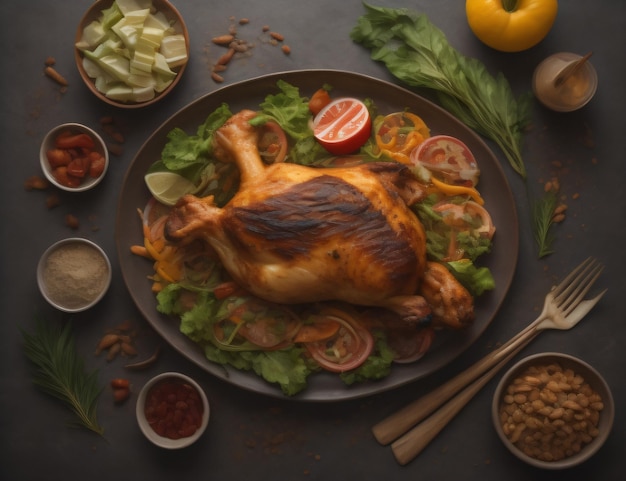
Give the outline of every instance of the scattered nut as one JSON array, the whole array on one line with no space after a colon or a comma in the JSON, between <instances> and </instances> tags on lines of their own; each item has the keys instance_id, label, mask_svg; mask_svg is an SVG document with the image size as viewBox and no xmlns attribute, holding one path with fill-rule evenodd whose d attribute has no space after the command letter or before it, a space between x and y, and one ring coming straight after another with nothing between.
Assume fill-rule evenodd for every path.
<instances>
[{"instance_id":1,"label":"scattered nut","mask_svg":"<svg viewBox=\"0 0 626 481\"><path fill-rule=\"evenodd\" d=\"M106 358L108 362L109 362L115 359L120 352L121 350L121 345L120 343L116 343L111 346L108 349L107 357Z\"/></svg>"},{"instance_id":2,"label":"scattered nut","mask_svg":"<svg viewBox=\"0 0 626 481\"><path fill-rule=\"evenodd\" d=\"M112 379L110 384L113 389L124 389L124 388L128 389L130 386L130 382L128 379L120 378L114 378L116 379Z\"/></svg>"},{"instance_id":3,"label":"scattered nut","mask_svg":"<svg viewBox=\"0 0 626 481\"><path fill-rule=\"evenodd\" d=\"M225 35L221 35L213 38L212 41L214 44L221 45L227 45L231 43L235 38L233 34L229 34Z\"/></svg>"},{"instance_id":4,"label":"scattered nut","mask_svg":"<svg viewBox=\"0 0 626 481\"><path fill-rule=\"evenodd\" d=\"M211 72L211 77L214 82L219 83L224 82L224 76L217 73L226 71L226 66L230 63L234 56L242 57L251 55L251 50L255 44L237 37L237 28L235 23L235 19L232 15L229 19L231 23L228 30L228 34L219 35L212 38L212 43L228 48L227 52L220 56L218 60L212 65ZM265 25L261 28L265 38L259 39L263 42L276 46L280 45L284 40L284 35L275 31L270 31L269 25ZM291 48L287 45L281 45L282 52L286 55L291 54ZM237 23L242 26L246 25L250 22L248 18L241 18Z\"/></svg>"},{"instance_id":5,"label":"scattered nut","mask_svg":"<svg viewBox=\"0 0 626 481\"><path fill-rule=\"evenodd\" d=\"M116 156L121 156L123 153L123 149L122 145L126 141L124 136L115 124L113 117L109 116L101 117L101 125L104 132L108 135L112 142L106 142L107 149L110 154Z\"/></svg>"},{"instance_id":6,"label":"scattered nut","mask_svg":"<svg viewBox=\"0 0 626 481\"><path fill-rule=\"evenodd\" d=\"M508 386L500 406L500 420L505 435L524 453L534 458L546 461L556 461L570 456L578 452L599 434L597 427L601 410L605 408L600 397L582 378L570 369L563 369L558 363L545 366L533 366L528 369ZM527 382L529 377L539 380L539 384Z\"/></svg>"},{"instance_id":7,"label":"scattered nut","mask_svg":"<svg viewBox=\"0 0 626 481\"><path fill-rule=\"evenodd\" d=\"M44 190L48 188L49 184L48 180L40 176L30 176L24 183L24 187L26 191L35 190Z\"/></svg>"},{"instance_id":8,"label":"scattered nut","mask_svg":"<svg viewBox=\"0 0 626 481\"><path fill-rule=\"evenodd\" d=\"M51 66L47 66L44 70L44 73L58 84L62 86L68 86L68 83L66 79L57 71Z\"/></svg>"},{"instance_id":9,"label":"scattered nut","mask_svg":"<svg viewBox=\"0 0 626 481\"><path fill-rule=\"evenodd\" d=\"M134 334L132 331L132 324L128 321L126 321L104 335L100 340L95 351L96 357L104 351L107 351L107 361L112 361L119 355L130 357L133 357L137 355L137 351L134 345Z\"/></svg>"},{"instance_id":10,"label":"scattered nut","mask_svg":"<svg viewBox=\"0 0 626 481\"><path fill-rule=\"evenodd\" d=\"M106 334L99 342L96 348L95 354L98 355L104 350L106 350L119 341L119 335L115 334Z\"/></svg>"},{"instance_id":11,"label":"scattered nut","mask_svg":"<svg viewBox=\"0 0 626 481\"><path fill-rule=\"evenodd\" d=\"M214 71L211 75L211 77L216 83L220 83L224 82L224 77L215 72Z\"/></svg>"},{"instance_id":12,"label":"scattered nut","mask_svg":"<svg viewBox=\"0 0 626 481\"><path fill-rule=\"evenodd\" d=\"M65 222L66 226L70 228L75 230L79 228L80 224L80 223L77 217L71 214L66 214L65 218Z\"/></svg>"},{"instance_id":13,"label":"scattered nut","mask_svg":"<svg viewBox=\"0 0 626 481\"><path fill-rule=\"evenodd\" d=\"M129 342L121 342L121 349L125 354L129 356L133 356L137 355L137 351L133 345Z\"/></svg>"},{"instance_id":14,"label":"scattered nut","mask_svg":"<svg viewBox=\"0 0 626 481\"><path fill-rule=\"evenodd\" d=\"M52 209L60 205L61 201L59 195L55 193L49 195L46 199L46 206L48 209Z\"/></svg>"},{"instance_id":15,"label":"scattered nut","mask_svg":"<svg viewBox=\"0 0 626 481\"><path fill-rule=\"evenodd\" d=\"M117 156L121 156L123 153L123 148L120 144L112 143L107 143L107 149L111 155Z\"/></svg>"},{"instance_id":16,"label":"scattered nut","mask_svg":"<svg viewBox=\"0 0 626 481\"><path fill-rule=\"evenodd\" d=\"M232 48L228 48L230 49L220 57L216 63L219 65L224 65L228 64L234 55L236 51Z\"/></svg>"},{"instance_id":17,"label":"scattered nut","mask_svg":"<svg viewBox=\"0 0 626 481\"><path fill-rule=\"evenodd\" d=\"M115 388L117 389L113 389L113 395L115 403L121 403L127 400L130 396L130 389L128 388Z\"/></svg>"}]
</instances>

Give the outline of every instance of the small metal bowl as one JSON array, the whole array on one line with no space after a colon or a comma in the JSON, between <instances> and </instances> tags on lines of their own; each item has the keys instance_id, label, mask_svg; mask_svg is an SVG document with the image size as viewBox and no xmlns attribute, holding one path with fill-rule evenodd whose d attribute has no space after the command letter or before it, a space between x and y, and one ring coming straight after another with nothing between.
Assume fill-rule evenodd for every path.
<instances>
[{"instance_id":1,"label":"small metal bowl","mask_svg":"<svg viewBox=\"0 0 626 481\"><path fill-rule=\"evenodd\" d=\"M200 438L206 429L208 424L210 412L208 400L203 390L198 383L189 377L180 373L174 372L167 372L156 376L149 380L141 390L137 398L136 411L136 416L139 427L148 440L157 446L167 449L178 449L186 447L194 443ZM150 402L150 396L153 389L163 388L163 383L171 383L184 386L183 391L195 392L194 399L202 405L201 421L193 433L178 433L171 437L164 433L157 434L158 426L153 427L148 418L147 409ZM183 414L187 409L191 410L191 402L185 404Z\"/></svg>"},{"instance_id":2,"label":"small metal bowl","mask_svg":"<svg viewBox=\"0 0 626 481\"><path fill-rule=\"evenodd\" d=\"M81 40L85 26L100 18L103 10L109 9L115 0L96 0L88 9L79 22L75 38L74 56L76 65L83 82L94 95L107 104L125 109L131 109L145 107L153 104L164 98L168 93L172 91L179 82L186 68L190 53L190 45L188 29L179 11L167 0L152 0L151 2L144 0L142 4L150 3L152 13L157 12L163 13L176 33L184 37L188 59L182 64L172 68L176 75L171 83L163 90L155 93L154 97L148 100L138 102L117 100L109 97L103 93L97 88L95 79L91 78L85 68L83 51L77 46Z\"/></svg>"},{"instance_id":3,"label":"small metal bowl","mask_svg":"<svg viewBox=\"0 0 626 481\"><path fill-rule=\"evenodd\" d=\"M110 262L105 252L95 243L83 238L68 238L55 243L48 248L41 257L37 269L37 281L41 293L48 303L54 307L64 312L73 313L84 311L94 306L104 297L111 283L112 271Z\"/></svg>"},{"instance_id":4,"label":"small metal bowl","mask_svg":"<svg viewBox=\"0 0 626 481\"><path fill-rule=\"evenodd\" d=\"M535 467L551 470L558 470L572 467L581 464L592 456L602 447L612 428L615 410L613 398L608 385L599 373L593 367L579 359L562 353L540 353L524 358L508 370L501 379L494 394L492 406L492 418L497 434L509 451L521 460ZM521 397L511 403L512 398L508 397L510 407L518 403L532 410L532 414L528 413L522 414L524 407L515 413L502 414L502 409L505 404L505 396L513 396L508 390L517 379L525 378L528 368L557 365L563 370L571 370L575 376L580 376L593 392L600 396L603 407L600 411L595 434L584 440L570 453L563 446L568 430L573 429L571 444L575 444L582 436L582 421L573 416L581 416L588 424L592 424L590 411L595 409L591 403L585 409L581 398L564 405L560 400L555 403L550 393L560 396L568 394L581 394L583 389L568 391L564 386L538 384L539 374L534 374L518 383L516 391ZM507 416L515 417L507 427L506 431L513 437L514 427L531 424L519 437L520 441L514 443L505 432L503 425ZM535 433L536 437L552 435L551 439L545 438L545 443L528 439ZM528 387L535 388L541 393L537 405L533 404L530 398L537 398L538 394ZM547 453L555 453L554 460L546 459ZM524 439L528 440L525 451L520 446ZM531 454L534 447L541 451L540 455ZM569 428L563 429L557 424L562 421ZM522 395L533 405L523 404ZM551 413L547 412L548 407L554 408ZM558 454L558 448L566 452ZM577 381L569 384L581 384ZM547 409L543 413L539 409ZM582 398L588 398L586 394Z\"/></svg>"},{"instance_id":5,"label":"small metal bowl","mask_svg":"<svg viewBox=\"0 0 626 481\"><path fill-rule=\"evenodd\" d=\"M92 129L82 124L76 123L67 123L56 126L45 135L40 148L40 164L44 174L51 183L60 189L71 192L82 192L91 189L100 183L106 174L109 164L109 154L105 143L101 136ZM98 152L104 159L105 163L103 172L95 178L88 175L83 178L79 185L75 187L69 186L59 182L56 177L48 159L48 151L55 149L55 141L59 135L65 132L70 132L74 134L88 134L94 141L94 151Z\"/></svg>"}]
</instances>

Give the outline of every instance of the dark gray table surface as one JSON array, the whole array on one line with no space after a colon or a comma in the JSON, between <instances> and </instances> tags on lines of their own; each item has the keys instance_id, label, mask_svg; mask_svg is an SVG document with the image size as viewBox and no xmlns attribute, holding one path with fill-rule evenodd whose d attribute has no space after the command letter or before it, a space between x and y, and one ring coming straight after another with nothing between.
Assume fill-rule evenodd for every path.
<instances>
[{"instance_id":1,"label":"dark gray table surface","mask_svg":"<svg viewBox=\"0 0 626 481\"><path fill-rule=\"evenodd\" d=\"M554 28L540 45L518 54L501 54L481 44L468 28L462 0L380 1L380 5L411 7L427 14L462 53L481 59L492 73L504 72L517 95L530 89L532 70L544 57L559 51L594 52L592 60L600 78L596 97L581 111L558 115L535 104L532 128L525 137L524 152L530 191L541 189L541 183L557 172L568 207L566 222L558 226L554 255L538 260L531 230L526 188L493 143L489 144L503 164L519 209L520 251L512 288L493 323L469 349L440 371L402 388L369 397L335 403L301 403L248 392L219 380L191 363L166 344L159 362L148 371L128 373L120 360L109 363L92 352L103 331L129 319L141 329L144 352L161 341L135 307L120 275L115 244L114 214L124 174L139 147L163 121L190 102L227 84L269 73L310 68L349 70L397 83L383 66L371 60L367 51L350 40L349 33L364 10L360 0L232 0L179 0L174 2L186 20L191 38L191 61L184 77L171 96L154 106L132 111L111 108L93 96L81 83L73 58L74 31L89 1L67 0L63 2L5 0L0 4L1 138L3 169L1 195L0 332L0 478L7 480L168 480L173 479L252 480L345 479L512 480L547 479L618 480L625 471L626 420L625 343L626 339L624 219L624 168L626 3L620 0L562 0ZM565 472L543 472L522 464L502 446L490 422L490 403L498 376L487 385L414 462L401 468L388 447L379 446L370 432L375 423L446 380L502 343L537 315L549 286L589 254L607 264L601 282L610 289L601 303L574 331L544 333L519 356L544 351L559 351L582 358L599 370L610 384L618 408L614 428L604 448L584 465ZM88 369L98 369L101 385L118 376L131 378L135 396L124 404L115 406L106 388L98 403L98 417L106 432L105 439L64 426L68 415L62 406L34 389L22 348L20 329L32 329L37 317L54 322L72 322L77 345ZM112 115L126 137L123 155L113 156L107 177L97 189L83 196L61 195L62 205L50 211L45 207L45 194L23 190L25 178L40 173L38 154L42 136L57 123L76 121L98 128L101 116ZM136 392L149 377L171 369L194 376L206 390L212 409L208 430L197 444L183 451L166 452L145 441L134 418ZM84 314L64 315L48 306L38 292L35 273L38 257L51 243L69 236L83 236L100 243L112 259L114 275L110 291L100 305ZM210 79L210 67L221 53L210 38L227 31L230 17L251 19L245 34L252 40L265 24L282 33L292 50L289 57L270 45L258 45L251 57L232 63L221 86ZM57 85L43 75L44 60L55 56L58 69L70 82L66 93L61 94ZM82 222L76 232L63 225L65 213L75 214Z\"/></svg>"}]
</instances>

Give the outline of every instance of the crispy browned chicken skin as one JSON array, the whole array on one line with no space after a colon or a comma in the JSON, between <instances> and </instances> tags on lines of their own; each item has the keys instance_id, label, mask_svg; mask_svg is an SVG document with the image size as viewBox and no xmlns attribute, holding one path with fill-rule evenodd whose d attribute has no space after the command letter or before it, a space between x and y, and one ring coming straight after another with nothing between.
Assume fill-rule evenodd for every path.
<instances>
[{"instance_id":1,"label":"crispy browned chicken skin","mask_svg":"<svg viewBox=\"0 0 626 481\"><path fill-rule=\"evenodd\" d=\"M367 163L349 167L314 168L288 163L264 165L257 149L258 132L248 121L257 113L245 110L233 116L216 134L216 149L222 161L235 161L241 174L239 191L223 209L214 205L212 197L200 198L189 195L182 198L174 208L166 225L166 235L173 240L190 240L201 238L213 247L227 271L239 285L260 298L277 303L292 304L337 300L364 306L378 306L390 309L407 321L417 323L434 315L434 320L457 327L473 320L472 298L445 269L427 269L425 232L422 225L407 205L419 199L424 191L405 165L388 162ZM423 284L428 287L426 295L436 301L446 300L451 292L467 301L457 313L446 312L450 303L434 310L424 295L418 294ZM437 272L433 282L423 282L425 273ZM442 285L446 286L446 292L434 292Z\"/></svg>"}]
</instances>

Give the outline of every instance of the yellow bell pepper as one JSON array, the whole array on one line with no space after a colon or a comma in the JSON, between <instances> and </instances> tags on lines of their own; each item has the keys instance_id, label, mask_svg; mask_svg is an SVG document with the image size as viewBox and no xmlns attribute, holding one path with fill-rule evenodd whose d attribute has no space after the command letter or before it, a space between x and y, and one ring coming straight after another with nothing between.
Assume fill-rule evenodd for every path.
<instances>
[{"instance_id":1,"label":"yellow bell pepper","mask_svg":"<svg viewBox=\"0 0 626 481\"><path fill-rule=\"evenodd\" d=\"M497 50L505 52L517 52L531 48L543 40L553 26L558 10L557 0L466 0L466 13L469 26L476 36L485 44Z\"/></svg>"}]
</instances>

